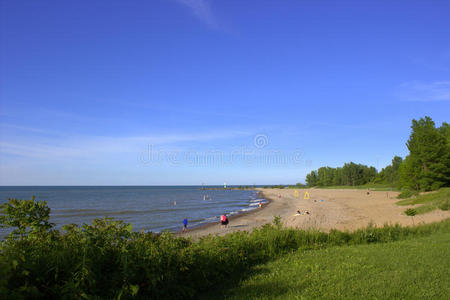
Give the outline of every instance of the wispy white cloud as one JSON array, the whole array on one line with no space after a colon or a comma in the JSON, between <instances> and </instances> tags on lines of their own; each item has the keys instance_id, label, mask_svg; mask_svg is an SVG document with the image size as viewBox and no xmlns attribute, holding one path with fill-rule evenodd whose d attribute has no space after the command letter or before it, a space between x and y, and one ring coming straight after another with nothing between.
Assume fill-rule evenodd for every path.
<instances>
[{"instance_id":1,"label":"wispy white cloud","mask_svg":"<svg viewBox=\"0 0 450 300\"><path fill-rule=\"evenodd\" d=\"M20 131L27 132L42 134L53 134L56 132L34 127L24 126L12 124L4 123L0 123L0 133L2 130L9 129L7 130L11 129Z\"/></svg>"},{"instance_id":2,"label":"wispy white cloud","mask_svg":"<svg viewBox=\"0 0 450 300\"><path fill-rule=\"evenodd\" d=\"M413 81L409 81L411 82L406 82L398 86L395 93L397 97L404 101L420 101L424 102L439 101L450 101L450 81L439 81L431 82Z\"/></svg>"},{"instance_id":3,"label":"wispy white cloud","mask_svg":"<svg viewBox=\"0 0 450 300\"><path fill-rule=\"evenodd\" d=\"M204 0L175 0L179 3L189 8L196 17L209 26L213 28L217 28L218 26L217 20L213 14L210 5L208 1Z\"/></svg>"},{"instance_id":4,"label":"wispy white cloud","mask_svg":"<svg viewBox=\"0 0 450 300\"><path fill-rule=\"evenodd\" d=\"M4 140L0 142L0 155L13 155L25 158L35 158L52 160L59 159L79 158L94 159L98 159L105 155L110 155L130 153L138 153L146 149L149 145L169 148L187 142L198 143L224 139L229 139L251 135L244 131L216 131L218 132L194 133L190 134L139 136L117 137L103 137L87 136L63 139L59 138L55 139L43 139L38 141L29 139L19 140Z\"/></svg>"}]
</instances>

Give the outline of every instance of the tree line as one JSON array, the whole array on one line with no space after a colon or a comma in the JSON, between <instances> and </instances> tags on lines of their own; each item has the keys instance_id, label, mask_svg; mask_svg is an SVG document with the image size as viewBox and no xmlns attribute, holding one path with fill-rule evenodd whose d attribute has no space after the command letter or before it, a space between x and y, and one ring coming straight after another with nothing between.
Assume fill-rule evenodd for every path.
<instances>
[{"instance_id":1,"label":"tree line","mask_svg":"<svg viewBox=\"0 0 450 300\"><path fill-rule=\"evenodd\" d=\"M307 174L306 179L307 186L330 186L339 185L354 186L372 183L385 184L406 190L415 191L426 191L435 190L441 187L450 186L450 125L445 122L438 128L429 116L418 120L412 120L411 133L406 145L409 151L405 159L395 155L391 164L384 168L379 172L372 166L368 166L351 162L343 165L345 166L336 168L328 167L322 167Z\"/></svg>"},{"instance_id":2,"label":"tree line","mask_svg":"<svg viewBox=\"0 0 450 300\"><path fill-rule=\"evenodd\" d=\"M306 176L306 181L308 186L324 186L345 185L352 186L361 185L365 184L374 180L377 174L376 168L360 164L356 164L352 162L349 163L345 163L343 167L331 168L333 167L320 167L317 171L313 171Z\"/></svg>"}]
</instances>

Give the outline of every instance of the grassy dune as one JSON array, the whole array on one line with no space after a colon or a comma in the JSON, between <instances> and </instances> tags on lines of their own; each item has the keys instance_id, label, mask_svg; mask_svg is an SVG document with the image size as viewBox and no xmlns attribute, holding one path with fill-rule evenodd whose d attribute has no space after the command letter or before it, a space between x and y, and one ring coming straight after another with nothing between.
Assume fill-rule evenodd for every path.
<instances>
[{"instance_id":1,"label":"grassy dune","mask_svg":"<svg viewBox=\"0 0 450 300\"><path fill-rule=\"evenodd\" d=\"M439 209L446 210L450 209L450 188L442 188L436 192L432 192L405 199L396 203L399 205L418 205L414 209L416 210L417 214L421 214L426 213L439 208Z\"/></svg>"},{"instance_id":2,"label":"grassy dune","mask_svg":"<svg viewBox=\"0 0 450 300\"><path fill-rule=\"evenodd\" d=\"M251 276L241 282L238 286L226 291L226 298L234 299L363 299L450 299L450 232L445 233L435 233L430 236L384 244L378 244L343 246L324 249L307 251L301 250L281 257L273 261L255 267Z\"/></svg>"}]
</instances>

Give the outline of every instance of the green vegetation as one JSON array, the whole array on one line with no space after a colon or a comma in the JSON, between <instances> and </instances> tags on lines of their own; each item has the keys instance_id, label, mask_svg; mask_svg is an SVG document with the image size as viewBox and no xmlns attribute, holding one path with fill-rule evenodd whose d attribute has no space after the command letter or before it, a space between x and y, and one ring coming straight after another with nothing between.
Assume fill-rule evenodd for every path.
<instances>
[{"instance_id":1,"label":"green vegetation","mask_svg":"<svg viewBox=\"0 0 450 300\"><path fill-rule=\"evenodd\" d=\"M290 189L300 189L308 187L306 185L301 183L297 183L296 185L288 185L287 188Z\"/></svg>"},{"instance_id":2,"label":"green vegetation","mask_svg":"<svg viewBox=\"0 0 450 300\"><path fill-rule=\"evenodd\" d=\"M408 198L419 195L419 192L417 191L406 190L408 189L404 190L396 197L399 199L403 199Z\"/></svg>"},{"instance_id":3,"label":"green vegetation","mask_svg":"<svg viewBox=\"0 0 450 300\"><path fill-rule=\"evenodd\" d=\"M402 158L398 156L394 156L394 157L391 164L384 168L378 173L376 179L375 177L374 183L382 183L387 184L391 186L399 186L399 170L401 163L402 165L403 160Z\"/></svg>"},{"instance_id":4,"label":"green vegetation","mask_svg":"<svg viewBox=\"0 0 450 300\"><path fill-rule=\"evenodd\" d=\"M448 210L448 206L450 195L450 188L441 188L440 190L433 192L426 193L415 197L402 200L397 202L398 205L421 205L415 208L417 214L422 214L439 208L443 210Z\"/></svg>"},{"instance_id":5,"label":"green vegetation","mask_svg":"<svg viewBox=\"0 0 450 300\"><path fill-rule=\"evenodd\" d=\"M273 185L269 187L271 188L284 189L285 187L285 186L281 184L279 185Z\"/></svg>"},{"instance_id":6,"label":"green vegetation","mask_svg":"<svg viewBox=\"0 0 450 300\"><path fill-rule=\"evenodd\" d=\"M418 213L417 212L414 208L409 208L405 210L405 214L408 216L414 217L412 216L414 216Z\"/></svg>"},{"instance_id":7,"label":"green vegetation","mask_svg":"<svg viewBox=\"0 0 450 300\"><path fill-rule=\"evenodd\" d=\"M399 170L401 187L406 189L418 191L426 191L435 190L444 186L449 186L450 182L450 131L449 124L443 123L440 128L436 128L434 123L428 116L417 121L412 120L412 132L407 143L409 154L401 165Z\"/></svg>"},{"instance_id":8,"label":"green vegetation","mask_svg":"<svg viewBox=\"0 0 450 300\"><path fill-rule=\"evenodd\" d=\"M264 189L270 188L275 189L286 189L284 188L291 189L299 189L304 188L307 186L301 183L297 183L296 185L288 185L286 186L281 184L277 185L266 186L268 185L263 186Z\"/></svg>"},{"instance_id":9,"label":"green vegetation","mask_svg":"<svg viewBox=\"0 0 450 300\"><path fill-rule=\"evenodd\" d=\"M243 190L241 189L245 190L249 189L249 186L243 186L241 185L236 188L241 190Z\"/></svg>"},{"instance_id":10,"label":"green vegetation","mask_svg":"<svg viewBox=\"0 0 450 300\"><path fill-rule=\"evenodd\" d=\"M378 244L334 247L311 251L300 250L288 255L283 256L274 261L256 266L252 271L252 275L237 286L226 291L226 299L450 299L450 261L448 257L450 246L450 232L432 234L431 236L385 244Z\"/></svg>"},{"instance_id":11,"label":"green vegetation","mask_svg":"<svg viewBox=\"0 0 450 300\"><path fill-rule=\"evenodd\" d=\"M288 185L286 186L281 184L277 185L266 186L268 185L263 186L264 189L269 189L267 188L276 189L286 189L284 188L291 189L297 189L306 188L306 185L299 183L295 184L297 185Z\"/></svg>"},{"instance_id":12,"label":"green vegetation","mask_svg":"<svg viewBox=\"0 0 450 300\"><path fill-rule=\"evenodd\" d=\"M0 244L0 298L93 298L152 298L165 299L194 298L203 293L210 293L210 288L232 283L247 276L254 266L278 258L293 251L308 252L331 247L390 242L428 235L437 232L450 232L450 219L439 223L414 227L386 226L379 228L370 227L352 232L331 231L330 233L283 228L277 217L272 225L267 225L252 232L236 232L223 237L209 236L196 241L180 237L174 237L171 233L165 232L160 235L132 232L130 224L105 218L96 220L90 225L85 224L80 227L73 225L64 226L62 231L47 228L39 231L29 230L34 223L27 223L21 239L13 233ZM4 208L9 205L19 207L27 200L11 200L7 205L3 205L1 210L2 220L10 220L9 210ZM19 221L30 218L36 211L32 210L19 217ZM41 224L47 218L45 213L36 220ZM321 263L320 258L313 266ZM15 226L11 222L2 225L10 225Z\"/></svg>"},{"instance_id":13,"label":"green vegetation","mask_svg":"<svg viewBox=\"0 0 450 300\"><path fill-rule=\"evenodd\" d=\"M344 185L340 186L332 186L320 187L323 189L357 189L364 190L368 189L374 191L398 191L398 189L387 184L368 183L368 184L361 185L357 186L348 186Z\"/></svg>"},{"instance_id":14,"label":"green vegetation","mask_svg":"<svg viewBox=\"0 0 450 300\"><path fill-rule=\"evenodd\" d=\"M54 224L49 223L50 213L50 209L47 205L47 202L40 201L36 202L34 196L29 200L23 200L9 199L9 202L0 205L0 212L2 213L0 216L0 227L13 227L17 228L12 233L13 236L20 236L21 240L26 234L33 233L37 234L45 231L51 228Z\"/></svg>"},{"instance_id":15,"label":"green vegetation","mask_svg":"<svg viewBox=\"0 0 450 300\"><path fill-rule=\"evenodd\" d=\"M442 201L440 205L439 206L440 209L445 211L450 210L450 200L447 198L446 200Z\"/></svg>"},{"instance_id":16,"label":"green vegetation","mask_svg":"<svg viewBox=\"0 0 450 300\"><path fill-rule=\"evenodd\" d=\"M365 165L357 164L351 162L346 164L342 167L335 168L327 167L320 167L317 171L313 171L306 176L306 181L308 186L317 186L321 187L330 186L357 186L366 184L375 180L377 173L376 169L373 167L369 167Z\"/></svg>"}]
</instances>

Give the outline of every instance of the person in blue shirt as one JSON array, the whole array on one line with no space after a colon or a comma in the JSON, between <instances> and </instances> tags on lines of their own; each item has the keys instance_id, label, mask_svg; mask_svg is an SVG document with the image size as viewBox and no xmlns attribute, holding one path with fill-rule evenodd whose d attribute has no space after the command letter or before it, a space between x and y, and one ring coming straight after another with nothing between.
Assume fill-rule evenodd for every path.
<instances>
[{"instance_id":1,"label":"person in blue shirt","mask_svg":"<svg viewBox=\"0 0 450 300\"><path fill-rule=\"evenodd\" d=\"M187 218L184 218L183 223L183 227L182 231L184 232L188 230L187 229L188 222Z\"/></svg>"}]
</instances>

